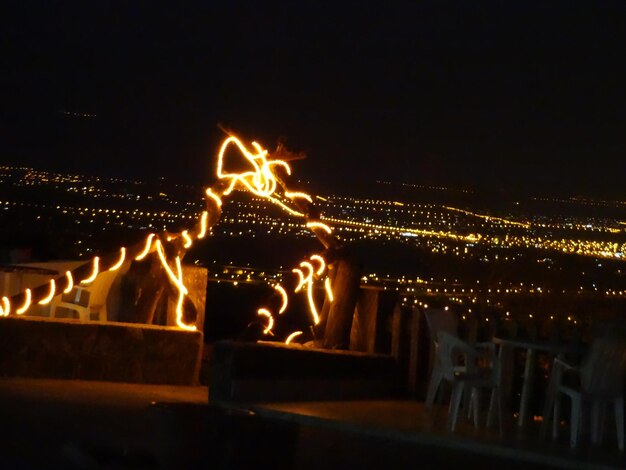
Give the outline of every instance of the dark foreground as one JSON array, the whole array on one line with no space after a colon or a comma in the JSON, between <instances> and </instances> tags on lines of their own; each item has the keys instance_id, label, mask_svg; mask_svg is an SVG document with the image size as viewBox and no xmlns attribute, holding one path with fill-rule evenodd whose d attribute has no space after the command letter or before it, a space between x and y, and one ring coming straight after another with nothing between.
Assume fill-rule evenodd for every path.
<instances>
[{"instance_id":1,"label":"dark foreground","mask_svg":"<svg viewBox=\"0 0 626 470\"><path fill-rule=\"evenodd\" d=\"M514 436L503 441L496 436L479 435L470 428L461 429L453 437L442 430L438 419L426 418L419 403L402 401L301 403L297 404L268 404L236 408L207 406L207 387L158 386L96 382L25 379L0 379L0 412L2 429L0 443L0 468L119 468L130 469L153 468L206 468L217 469L266 468L328 469L333 468L456 468L467 465L491 468L623 468L623 457L611 450L614 443L609 441L604 449L570 451L564 443L539 445L533 437Z\"/></svg>"}]
</instances>

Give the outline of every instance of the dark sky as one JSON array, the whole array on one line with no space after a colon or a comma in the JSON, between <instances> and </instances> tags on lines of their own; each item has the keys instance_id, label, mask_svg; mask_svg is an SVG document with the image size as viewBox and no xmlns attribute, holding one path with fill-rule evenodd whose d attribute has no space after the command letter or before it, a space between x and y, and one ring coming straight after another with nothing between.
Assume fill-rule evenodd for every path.
<instances>
[{"instance_id":1,"label":"dark sky","mask_svg":"<svg viewBox=\"0 0 626 470\"><path fill-rule=\"evenodd\" d=\"M221 138L218 122L272 147L282 135L292 149L306 151L308 159L295 165L298 176L311 180L368 181L383 179L416 183L511 186L626 196L626 1L473 1L239 2L235 1L169 2L90 1L77 3L14 1L0 4L1 66L0 161L48 168L124 176L167 175L181 181L210 182L212 158ZM69 118L63 111L97 114L97 118Z\"/></svg>"}]
</instances>

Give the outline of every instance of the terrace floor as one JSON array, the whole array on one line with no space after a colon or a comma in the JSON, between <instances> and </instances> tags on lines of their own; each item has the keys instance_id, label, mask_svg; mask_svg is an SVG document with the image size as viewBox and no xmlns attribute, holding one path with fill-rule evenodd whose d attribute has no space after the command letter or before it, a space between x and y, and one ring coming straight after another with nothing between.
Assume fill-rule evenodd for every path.
<instances>
[{"instance_id":1,"label":"terrace floor","mask_svg":"<svg viewBox=\"0 0 626 470\"><path fill-rule=\"evenodd\" d=\"M207 468L288 467L301 469L338 468L438 468L450 468L469 465L545 468L625 468L626 460L617 450L613 431L607 434L603 445L595 449L585 443L577 450L569 449L566 428L559 442L539 441L536 425L520 433L515 426L507 430L503 439L494 431L475 430L468 422L462 421L454 435L445 431L446 410L441 410L435 418L423 412L422 403L414 401L379 401L267 403L233 407L207 406L207 387L165 386L99 382L2 378L0 382L0 414L2 418L3 438L0 442L0 468Z\"/></svg>"}]
</instances>

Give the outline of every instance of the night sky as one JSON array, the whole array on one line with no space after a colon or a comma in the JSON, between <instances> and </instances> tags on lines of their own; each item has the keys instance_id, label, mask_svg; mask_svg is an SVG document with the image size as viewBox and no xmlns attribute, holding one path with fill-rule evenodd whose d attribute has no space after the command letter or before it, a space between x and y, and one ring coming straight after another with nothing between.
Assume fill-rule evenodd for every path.
<instances>
[{"instance_id":1,"label":"night sky","mask_svg":"<svg viewBox=\"0 0 626 470\"><path fill-rule=\"evenodd\" d=\"M212 158L221 139L218 122L272 148L281 136L291 149L306 152L308 159L297 163L294 171L303 179L352 183L385 180L422 184L513 187L545 192L553 189L572 194L626 195L626 1L540 1L284 2L169 2L168 6L155 2L29 2L24 0L0 4L1 71L0 162L91 174L154 178L162 174L180 182L210 183ZM68 113L97 114L93 119Z\"/></svg>"}]
</instances>

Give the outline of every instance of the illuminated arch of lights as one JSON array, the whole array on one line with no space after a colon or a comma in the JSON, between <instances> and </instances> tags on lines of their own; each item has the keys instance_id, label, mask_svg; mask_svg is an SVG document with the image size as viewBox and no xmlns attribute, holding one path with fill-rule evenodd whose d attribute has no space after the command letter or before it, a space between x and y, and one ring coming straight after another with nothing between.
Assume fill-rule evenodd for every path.
<instances>
[{"instance_id":1,"label":"illuminated arch of lights","mask_svg":"<svg viewBox=\"0 0 626 470\"><path fill-rule=\"evenodd\" d=\"M143 240L131 247L121 247L118 253L94 257L88 262L35 288L26 290L10 297L4 295L0 300L0 315L5 317L11 314L22 315L34 304L47 305L57 296L70 292L76 284L88 285L94 282L101 272L119 270L125 262L140 261L155 252L170 283L177 293L176 312L176 324L179 328L190 331L196 330L196 325L185 321L183 307L185 298L189 293L183 281L181 254L192 246L194 241L203 239L220 218L223 199L235 190L244 190L271 202L293 216L303 218L305 224L318 238L325 248L338 247L339 243L333 235L333 229L316 216L310 215L311 196L303 192L289 190L279 175L278 170L290 176L292 170L286 160L269 158L269 152L254 141L248 147L235 135L229 134L222 144L218 153L216 169L217 183L205 190L207 209L201 213L195 228L183 230L179 233L149 233ZM305 292L313 325L319 324L320 316L314 295L315 283L319 281L323 285L326 298L332 303L333 297L330 279L327 275L327 262L320 254L314 254L291 271L298 278L294 293ZM280 283L273 286L282 302L276 313L268 307L259 308L257 314L264 319L265 326L262 333L272 335L276 314L282 315L289 305L289 293ZM244 159L246 171L234 172L226 169L227 158L226 153L233 146ZM295 331L286 336L285 343L290 343L303 332ZM173 262L167 255L174 252Z\"/></svg>"}]
</instances>

